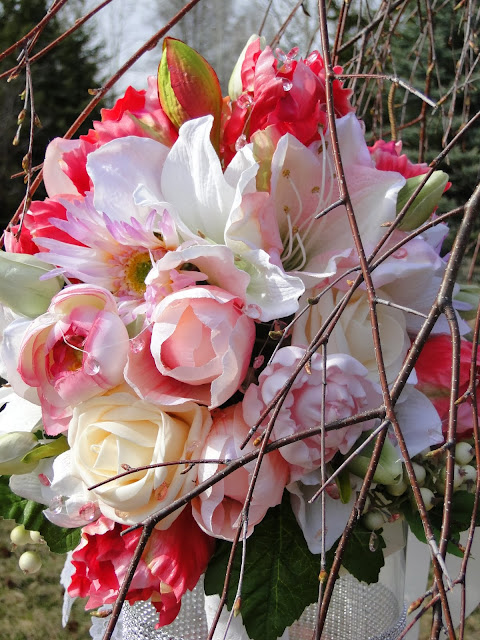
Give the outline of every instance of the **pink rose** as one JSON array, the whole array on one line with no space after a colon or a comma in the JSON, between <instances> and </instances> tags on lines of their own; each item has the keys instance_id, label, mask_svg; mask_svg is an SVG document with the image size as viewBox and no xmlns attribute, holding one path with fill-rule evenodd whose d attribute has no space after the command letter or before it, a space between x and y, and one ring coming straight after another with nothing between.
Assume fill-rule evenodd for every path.
<instances>
[{"instance_id":1,"label":"pink rose","mask_svg":"<svg viewBox=\"0 0 480 640\"><path fill-rule=\"evenodd\" d=\"M200 527L209 534L222 539L233 540L236 530L240 524L239 519L248 490L255 462L251 462L220 481L192 501L193 514ZM234 459L255 449L251 440L242 451L239 447L248 434L249 427L242 418L242 404L237 404L224 409L213 411L213 424L205 442L200 458L209 459ZM248 525L248 536L252 533L254 526L262 520L268 508L275 506L281 502L284 488L288 481L288 466L277 450L266 455L263 459L250 505ZM221 465L213 463L198 465L198 481L203 482L216 473Z\"/></svg>"},{"instance_id":2,"label":"pink rose","mask_svg":"<svg viewBox=\"0 0 480 640\"><path fill-rule=\"evenodd\" d=\"M452 357L452 349L451 336L444 334L439 334L430 337L424 346L417 361L415 368L418 379L416 387L430 399L438 413L442 422L443 435L447 435L450 400ZM469 384L472 353L472 343L466 340L460 340L459 396L463 395L467 390ZM473 429L473 419L470 399L458 405L457 418L457 433L461 434L463 438L471 437ZM477 355L477 376L480 368L480 351ZM477 388L477 398L480 402L480 394Z\"/></svg>"},{"instance_id":3,"label":"pink rose","mask_svg":"<svg viewBox=\"0 0 480 640\"><path fill-rule=\"evenodd\" d=\"M70 286L54 296L47 312L34 320L26 331L21 345L18 370L25 383L37 389L42 409L45 431L51 436L67 430L73 406L120 384L123 380L123 372L127 359L129 340L126 328L118 314L116 303L111 293L97 286L80 284Z\"/></svg>"},{"instance_id":4,"label":"pink rose","mask_svg":"<svg viewBox=\"0 0 480 640\"><path fill-rule=\"evenodd\" d=\"M218 407L230 398L239 388L246 374L255 338L255 322L243 313L243 300L215 286L194 286L168 295L155 308L152 314L153 325L149 352L146 348L150 337L145 333L137 338L129 356L126 378L141 397L155 403L174 404L188 400L194 400L211 408Z\"/></svg>"},{"instance_id":5,"label":"pink rose","mask_svg":"<svg viewBox=\"0 0 480 640\"><path fill-rule=\"evenodd\" d=\"M149 599L160 614L158 627L169 624L174 620L180 609L182 596L187 590L192 590L205 570L214 549L214 540L202 532L193 520L190 509L186 508L167 530L154 529L143 554L127 594L129 604ZM142 532L138 529L124 536L120 535L125 526L102 517L95 522L83 528L81 542L73 552L72 563L75 569L68 591L72 597L87 597L86 610L115 602L117 595Z\"/></svg>"},{"instance_id":6,"label":"pink rose","mask_svg":"<svg viewBox=\"0 0 480 640\"><path fill-rule=\"evenodd\" d=\"M348 354L335 354L327 356L326 376L327 386L326 393L325 424L354 415L365 410L380 406L383 402L379 387L367 378L368 372L364 366ZM280 410L273 429L271 439L279 439L309 429L320 426L322 418L322 356L316 352L311 359L311 374L303 368L295 380ZM304 349L291 346L279 349L270 365L263 370L259 377L258 386L250 385L244 397L243 404L244 418L248 425L254 426L263 411L290 377L304 354ZM317 434L279 449L281 454L290 465L290 482L297 480L306 473L319 467L321 460L321 436ZM325 462L330 461L337 452L347 453L363 431L372 428L372 420L339 429L327 431L325 441Z\"/></svg>"}]
</instances>

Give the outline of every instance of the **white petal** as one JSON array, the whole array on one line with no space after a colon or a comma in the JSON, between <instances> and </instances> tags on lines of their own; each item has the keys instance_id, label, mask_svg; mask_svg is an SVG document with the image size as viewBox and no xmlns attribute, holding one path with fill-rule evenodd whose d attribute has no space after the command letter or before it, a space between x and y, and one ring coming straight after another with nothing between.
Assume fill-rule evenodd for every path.
<instances>
[{"instance_id":1,"label":"white petal","mask_svg":"<svg viewBox=\"0 0 480 640\"><path fill-rule=\"evenodd\" d=\"M188 239L202 234L214 242L224 245L224 231L235 195L235 190L226 180L223 174L219 159L210 141L210 133L213 120L212 115L185 122L179 130L179 137L171 149L162 172L161 184L165 199L173 204L175 208L174 216L181 232Z\"/></svg>"},{"instance_id":2,"label":"white petal","mask_svg":"<svg viewBox=\"0 0 480 640\"><path fill-rule=\"evenodd\" d=\"M308 500L314 495L321 485L321 475L319 469L304 476L299 481L286 486L291 494L292 509L299 525L302 530L310 552L314 554L321 554L321 543L322 531L321 510L317 501L309 505ZM356 493L352 490L352 497L346 505L339 500L334 500L326 493L325 498L326 506L325 525L325 539L326 551L330 548L343 532L356 499Z\"/></svg>"},{"instance_id":3,"label":"white petal","mask_svg":"<svg viewBox=\"0 0 480 640\"><path fill-rule=\"evenodd\" d=\"M395 412L399 422L409 455L412 457L429 447L443 442L442 428L440 418L435 408L429 399L422 393L411 385L407 384L404 389L395 408Z\"/></svg>"},{"instance_id":4,"label":"white petal","mask_svg":"<svg viewBox=\"0 0 480 640\"><path fill-rule=\"evenodd\" d=\"M55 138L47 147L43 169L43 180L49 198L59 194L67 194L80 195L72 181L64 172L62 166L62 159L63 155L78 148L82 144L80 140L69 140L62 138Z\"/></svg>"},{"instance_id":5,"label":"white petal","mask_svg":"<svg viewBox=\"0 0 480 640\"><path fill-rule=\"evenodd\" d=\"M280 267L271 263L268 255L264 250L247 251L241 256L243 267L250 277L250 282L247 288L245 313L255 319L267 322L277 318L286 317L298 311L298 300L304 291L304 284L300 278L288 274Z\"/></svg>"},{"instance_id":6,"label":"white petal","mask_svg":"<svg viewBox=\"0 0 480 640\"><path fill-rule=\"evenodd\" d=\"M158 202L163 200L160 184L160 177L165 160L169 151L168 147L152 139L129 136L116 139L104 145L88 156L87 165L87 170L94 184L94 205L98 212L106 213L111 220L129 222L132 216L143 223L150 212L149 208L139 206L135 203L134 194L137 188L143 184L151 193L156 195Z\"/></svg>"}]
</instances>

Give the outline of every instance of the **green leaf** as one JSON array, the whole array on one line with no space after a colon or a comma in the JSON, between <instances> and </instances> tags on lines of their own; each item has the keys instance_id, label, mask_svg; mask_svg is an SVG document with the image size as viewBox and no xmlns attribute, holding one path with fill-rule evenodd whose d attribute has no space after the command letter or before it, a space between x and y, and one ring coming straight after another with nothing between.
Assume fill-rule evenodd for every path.
<instances>
[{"instance_id":1,"label":"green leaf","mask_svg":"<svg viewBox=\"0 0 480 640\"><path fill-rule=\"evenodd\" d=\"M450 526L450 540L456 543L459 539L459 534L469 528L474 504L474 495L465 491L456 491L453 496L450 512L451 517ZM404 508L404 513L410 528L416 537L421 541L426 543L426 539L422 522L418 511L415 505L407 506L406 504ZM438 543L440 539L443 513L443 505L438 505L428 512L434 535ZM447 548L447 552L458 557L463 557L463 551L455 544L449 542ZM477 511L476 526L480 526L480 515Z\"/></svg>"},{"instance_id":2,"label":"green leaf","mask_svg":"<svg viewBox=\"0 0 480 640\"><path fill-rule=\"evenodd\" d=\"M335 481L340 494L340 499L342 504L346 504L350 501L352 489L351 488L350 474L348 470L341 471L337 477L336 475Z\"/></svg>"},{"instance_id":3,"label":"green leaf","mask_svg":"<svg viewBox=\"0 0 480 640\"><path fill-rule=\"evenodd\" d=\"M68 442L65 436L61 435L60 437L50 440L48 443L40 445L30 451L22 458L22 462L26 463L37 462L42 459L56 456L68 450L69 448Z\"/></svg>"},{"instance_id":4,"label":"green leaf","mask_svg":"<svg viewBox=\"0 0 480 640\"><path fill-rule=\"evenodd\" d=\"M254 640L275 640L282 635L284 630L300 617L306 607L318 599L318 577L320 566L319 557L310 553L290 506L290 501L287 495L281 505L269 510L263 521L258 525L246 543L246 563L240 612L248 634ZM207 594L221 593L226 573L226 568L232 544L225 542L220 542L207 570L205 581L205 590ZM238 583L241 549L239 544L234 561L233 570L228 592L227 607L232 607Z\"/></svg>"},{"instance_id":5,"label":"green leaf","mask_svg":"<svg viewBox=\"0 0 480 640\"><path fill-rule=\"evenodd\" d=\"M32 530L39 531L53 553L64 553L75 548L79 543L81 530L77 528L73 529L68 529L56 526L45 518L42 511L47 507L33 501L22 498L11 491L8 484L8 476L0 476L0 517L14 520L19 524L23 524L27 530Z\"/></svg>"}]
</instances>

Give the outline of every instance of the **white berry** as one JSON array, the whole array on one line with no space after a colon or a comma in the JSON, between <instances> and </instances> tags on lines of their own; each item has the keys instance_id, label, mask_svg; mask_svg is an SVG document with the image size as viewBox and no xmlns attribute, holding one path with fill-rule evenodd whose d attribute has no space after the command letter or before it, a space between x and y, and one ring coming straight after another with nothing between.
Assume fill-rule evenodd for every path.
<instances>
[{"instance_id":1,"label":"white berry","mask_svg":"<svg viewBox=\"0 0 480 640\"><path fill-rule=\"evenodd\" d=\"M22 546L31 542L30 535L28 531L27 531L22 523L13 529L10 533L10 538L13 544L18 546Z\"/></svg>"},{"instance_id":2,"label":"white berry","mask_svg":"<svg viewBox=\"0 0 480 640\"><path fill-rule=\"evenodd\" d=\"M421 487L420 490L425 506L425 507L427 511L433 508L434 504L434 493L429 489L425 487Z\"/></svg>"},{"instance_id":3,"label":"white berry","mask_svg":"<svg viewBox=\"0 0 480 640\"><path fill-rule=\"evenodd\" d=\"M42 561L38 553L31 551L26 551L20 556L19 561L19 566L22 571L26 574L32 574L36 572L40 569L42 565Z\"/></svg>"},{"instance_id":4,"label":"white berry","mask_svg":"<svg viewBox=\"0 0 480 640\"><path fill-rule=\"evenodd\" d=\"M373 531L383 527L385 521L383 516L379 510L373 510L366 513L362 518L363 523L365 527L369 530Z\"/></svg>"},{"instance_id":5,"label":"white berry","mask_svg":"<svg viewBox=\"0 0 480 640\"><path fill-rule=\"evenodd\" d=\"M464 441L456 444L455 451L455 458L456 462L460 465L468 465L474 457L475 451L471 445L468 442Z\"/></svg>"},{"instance_id":6,"label":"white berry","mask_svg":"<svg viewBox=\"0 0 480 640\"><path fill-rule=\"evenodd\" d=\"M33 530L28 532L30 537L30 543L35 544L39 544L44 542L42 537L39 531L38 531Z\"/></svg>"}]
</instances>

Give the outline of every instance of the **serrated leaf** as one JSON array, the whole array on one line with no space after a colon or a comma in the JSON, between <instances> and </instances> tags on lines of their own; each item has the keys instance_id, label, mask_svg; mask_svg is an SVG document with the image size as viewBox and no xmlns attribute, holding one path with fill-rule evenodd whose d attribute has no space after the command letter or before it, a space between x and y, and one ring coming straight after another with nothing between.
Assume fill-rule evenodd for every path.
<instances>
[{"instance_id":1,"label":"serrated leaf","mask_svg":"<svg viewBox=\"0 0 480 640\"><path fill-rule=\"evenodd\" d=\"M460 533L468 529L470 522L474 504L474 495L464 491L458 491L454 493L450 510L450 539L458 543ZM412 505L409 509L405 506L404 511L409 527L417 538L422 542L426 543L426 539L422 522L418 510ZM435 537L438 543L440 539L443 513L443 505L438 505L428 512L429 517ZM463 557L463 552L456 544L449 542L447 548L447 552L458 557ZM480 515L477 511L476 526L480 526Z\"/></svg>"},{"instance_id":2,"label":"serrated leaf","mask_svg":"<svg viewBox=\"0 0 480 640\"><path fill-rule=\"evenodd\" d=\"M253 640L275 640L282 635L284 630L300 617L306 607L318 598L319 557L310 553L290 506L290 502L287 496L281 505L269 510L263 521L256 527L251 537L247 539L245 571L240 612L249 637ZM225 577L227 564L232 544L220 541L216 552L208 567L205 580L205 590L207 594L221 593ZM227 599L227 607L232 607L237 587L240 567L240 547L236 554Z\"/></svg>"},{"instance_id":3,"label":"serrated leaf","mask_svg":"<svg viewBox=\"0 0 480 640\"><path fill-rule=\"evenodd\" d=\"M22 498L11 491L8 485L8 476L0 476L0 517L14 520L19 524L23 524L27 530L39 531L52 552L57 553L65 553L73 549L79 544L81 531L79 528L69 529L59 527L53 524L44 517L43 510L47 507L33 501Z\"/></svg>"}]
</instances>

